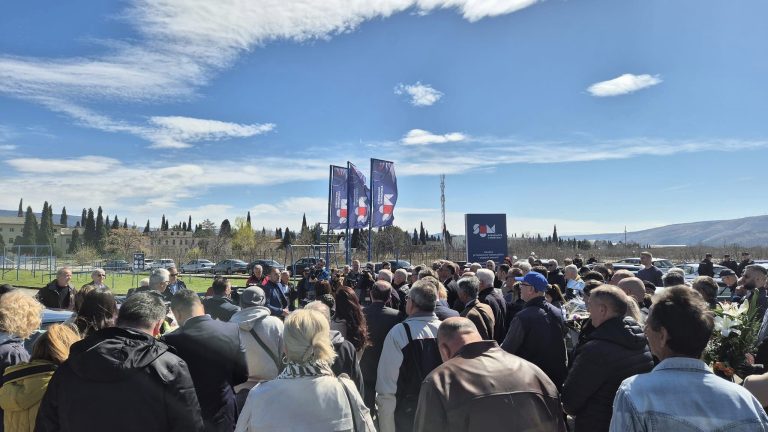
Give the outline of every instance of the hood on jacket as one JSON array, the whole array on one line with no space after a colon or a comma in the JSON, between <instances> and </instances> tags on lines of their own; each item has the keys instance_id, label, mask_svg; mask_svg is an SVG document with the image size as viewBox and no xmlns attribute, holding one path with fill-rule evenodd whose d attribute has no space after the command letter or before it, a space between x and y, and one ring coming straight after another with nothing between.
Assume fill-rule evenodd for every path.
<instances>
[{"instance_id":1,"label":"hood on jacket","mask_svg":"<svg viewBox=\"0 0 768 432\"><path fill-rule=\"evenodd\" d=\"M3 332L0 332L0 345L16 343L17 344L21 344L23 343L22 339L15 335Z\"/></svg>"},{"instance_id":2,"label":"hood on jacket","mask_svg":"<svg viewBox=\"0 0 768 432\"><path fill-rule=\"evenodd\" d=\"M16 411L25 411L41 401L44 395L53 373L52 369L47 371L22 376L4 383L0 389L0 408L7 412ZM29 363L21 364L7 367L5 372L6 376L9 374L40 366L51 365L52 363L42 360L34 360Z\"/></svg>"},{"instance_id":3,"label":"hood on jacket","mask_svg":"<svg viewBox=\"0 0 768 432\"><path fill-rule=\"evenodd\" d=\"M330 330L330 334L331 340L332 345L336 345L344 342L346 340L345 339L341 333L337 330Z\"/></svg>"},{"instance_id":4,"label":"hood on jacket","mask_svg":"<svg viewBox=\"0 0 768 432\"><path fill-rule=\"evenodd\" d=\"M647 340L642 328L633 318L627 316L625 317L615 317L604 322L587 335L587 340L602 340L614 343L629 349L642 349L647 344Z\"/></svg>"},{"instance_id":5,"label":"hood on jacket","mask_svg":"<svg viewBox=\"0 0 768 432\"><path fill-rule=\"evenodd\" d=\"M271 316L271 312L266 306L255 306L245 309L243 309L237 312L230 318L229 322L238 324L240 329L246 331L250 331L254 326L256 322L265 318Z\"/></svg>"},{"instance_id":6,"label":"hood on jacket","mask_svg":"<svg viewBox=\"0 0 768 432\"><path fill-rule=\"evenodd\" d=\"M136 370L144 368L170 349L167 345L147 334L133 330L114 327L100 330L89 337L72 345L67 363L76 375L88 381L107 382L119 381L129 379Z\"/></svg>"}]
</instances>

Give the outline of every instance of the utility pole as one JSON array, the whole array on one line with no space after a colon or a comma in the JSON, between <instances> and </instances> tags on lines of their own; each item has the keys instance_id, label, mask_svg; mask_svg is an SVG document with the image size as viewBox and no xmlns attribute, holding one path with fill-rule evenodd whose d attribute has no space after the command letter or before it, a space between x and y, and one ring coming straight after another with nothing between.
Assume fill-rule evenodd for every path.
<instances>
[{"instance_id":1,"label":"utility pole","mask_svg":"<svg viewBox=\"0 0 768 432\"><path fill-rule=\"evenodd\" d=\"M442 240L444 252L445 259L448 259L448 246L446 236L446 231L445 212L445 175L441 173L440 178L441 202L442 231Z\"/></svg>"},{"instance_id":2,"label":"utility pole","mask_svg":"<svg viewBox=\"0 0 768 432\"><path fill-rule=\"evenodd\" d=\"M627 242L627 229L625 225L624 232L624 243L626 246Z\"/></svg>"}]
</instances>

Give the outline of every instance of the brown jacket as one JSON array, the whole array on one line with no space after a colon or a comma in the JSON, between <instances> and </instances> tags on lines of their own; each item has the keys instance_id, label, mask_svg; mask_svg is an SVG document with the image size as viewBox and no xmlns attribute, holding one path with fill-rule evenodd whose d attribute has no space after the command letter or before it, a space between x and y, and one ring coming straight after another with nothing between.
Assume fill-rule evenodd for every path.
<instances>
[{"instance_id":1,"label":"brown jacket","mask_svg":"<svg viewBox=\"0 0 768 432\"><path fill-rule=\"evenodd\" d=\"M494 328L495 322L492 309L487 305L475 299L467 304L464 310L460 314L461 317L465 317L474 323L483 340L494 340Z\"/></svg>"},{"instance_id":2,"label":"brown jacket","mask_svg":"<svg viewBox=\"0 0 768 432\"><path fill-rule=\"evenodd\" d=\"M454 357L432 371L422 384L414 427L415 432L483 432L502 430L510 432L519 431L565 432L565 426L557 389L543 371L531 363L500 349L495 341L482 341L466 345Z\"/></svg>"}]
</instances>

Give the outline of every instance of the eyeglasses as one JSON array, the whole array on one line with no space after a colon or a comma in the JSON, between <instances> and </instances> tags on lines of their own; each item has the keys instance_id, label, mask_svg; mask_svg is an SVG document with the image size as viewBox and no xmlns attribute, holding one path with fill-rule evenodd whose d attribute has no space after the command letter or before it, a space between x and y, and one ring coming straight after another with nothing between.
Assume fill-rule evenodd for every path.
<instances>
[{"instance_id":1,"label":"eyeglasses","mask_svg":"<svg viewBox=\"0 0 768 432\"><path fill-rule=\"evenodd\" d=\"M173 273L169 274L169 276L176 277L178 276L178 273Z\"/></svg>"}]
</instances>

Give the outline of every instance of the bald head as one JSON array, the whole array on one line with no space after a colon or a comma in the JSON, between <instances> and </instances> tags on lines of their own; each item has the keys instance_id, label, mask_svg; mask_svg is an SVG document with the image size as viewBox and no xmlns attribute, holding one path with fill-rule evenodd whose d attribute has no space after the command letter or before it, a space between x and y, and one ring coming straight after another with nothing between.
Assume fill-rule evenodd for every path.
<instances>
[{"instance_id":1,"label":"bald head","mask_svg":"<svg viewBox=\"0 0 768 432\"><path fill-rule=\"evenodd\" d=\"M628 295L632 297L636 300L638 304L642 305L644 300L645 292L645 285L643 281L638 278L633 276L633 277L624 278L618 282L617 286Z\"/></svg>"},{"instance_id":2,"label":"bald head","mask_svg":"<svg viewBox=\"0 0 768 432\"><path fill-rule=\"evenodd\" d=\"M616 286L618 286L618 284L621 280L634 277L634 275L631 271L624 269L620 269L622 270L617 270L613 275L610 280L610 284Z\"/></svg>"},{"instance_id":3,"label":"bald head","mask_svg":"<svg viewBox=\"0 0 768 432\"><path fill-rule=\"evenodd\" d=\"M483 341L473 322L466 318L460 317L451 317L441 322L438 332L438 345L441 356L444 362L455 356L465 345L475 342Z\"/></svg>"}]
</instances>

